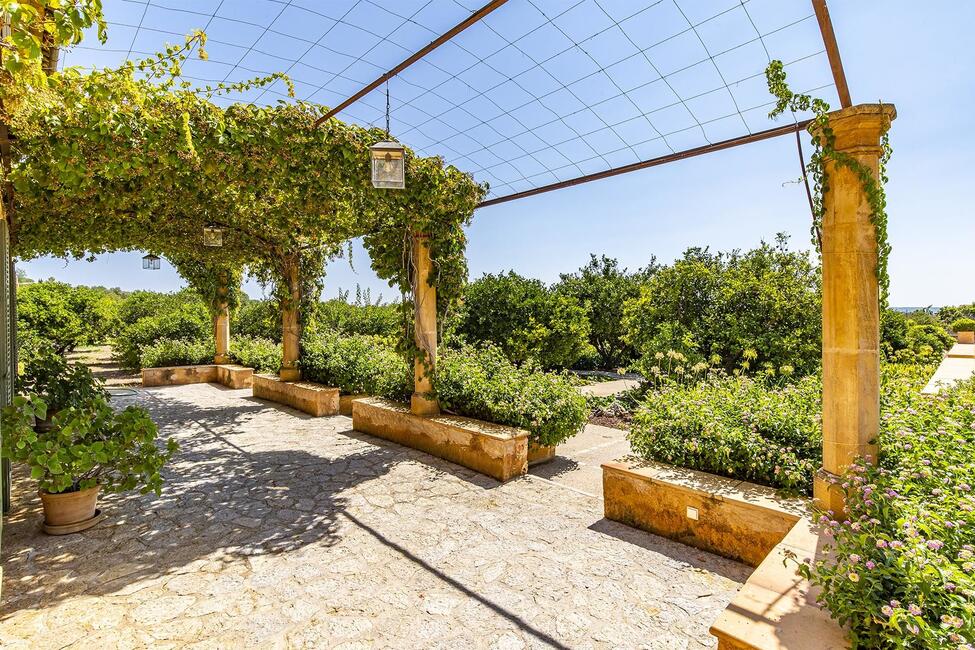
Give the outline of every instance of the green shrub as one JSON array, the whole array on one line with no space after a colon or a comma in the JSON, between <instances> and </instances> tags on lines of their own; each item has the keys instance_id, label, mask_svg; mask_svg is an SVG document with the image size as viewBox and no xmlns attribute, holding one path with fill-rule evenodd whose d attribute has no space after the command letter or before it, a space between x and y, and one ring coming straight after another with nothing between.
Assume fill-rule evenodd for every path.
<instances>
[{"instance_id":1,"label":"green shrub","mask_svg":"<svg viewBox=\"0 0 975 650\"><path fill-rule=\"evenodd\" d=\"M18 327L21 331L50 341L57 352L63 354L79 346L101 344L116 325L120 298L118 293L104 289L80 286L75 287L65 283L50 280L25 284L17 290L17 312Z\"/></svg>"},{"instance_id":2,"label":"green shrub","mask_svg":"<svg viewBox=\"0 0 975 650\"><path fill-rule=\"evenodd\" d=\"M841 485L847 496L847 513L843 520L825 512L820 521L834 537L830 557L812 566L801 565L801 572L823 588L820 598L835 619L849 627L854 648L964 648L975 641L975 430L975 381L942 392L936 397L919 394L933 367L905 367L885 380L879 468L862 463L851 466Z\"/></svg>"},{"instance_id":3,"label":"green shrub","mask_svg":"<svg viewBox=\"0 0 975 650\"><path fill-rule=\"evenodd\" d=\"M589 341L598 355L598 366L605 368L616 368L628 362L634 354L633 348L623 340L624 330L623 325L624 305L628 301L639 297L641 287L656 270L655 260L646 268L634 273L628 273L626 268L620 268L617 260L603 256L599 258L592 254L590 262L574 274L562 274L560 281L555 287L556 292L569 297L584 308L590 325Z\"/></svg>"},{"instance_id":4,"label":"green shrub","mask_svg":"<svg viewBox=\"0 0 975 650\"><path fill-rule=\"evenodd\" d=\"M231 323L232 337L245 337L257 339L265 339L277 342L281 341L282 333L279 307L276 302L265 300L244 300L232 316Z\"/></svg>"},{"instance_id":5,"label":"green shrub","mask_svg":"<svg viewBox=\"0 0 975 650\"><path fill-rule=\"evenodd\" d=\"M975 302L956 306L946 306L939 309L937 313L937 317L938 321L947 326L954 321L961 318L975 319Z\"/></svg>"},{"instance_id":6,"label":"green shrub","mask_svg":"<svg viewBox=\"0 0 975 650\"><path fill-rule=\"evenodd\" d=\"M340 299L334 299L317 304L315 311L315 319L317 327L337 332L343 335L370 335L392 337L399 335L402 329L402 312L399 304L351 304Z\"/></svg>"},{"instance_id":7,"label":"green shrub","mask_svg":"<svg viewBox=\"0 0 975 650\"><path fill-rule=\"evenodd\" d=\"M22 346L20 350L20 360L23 370L18 376L16 387L18 393L36 395L42 398L50 415L54 415L60 411L71 406L87 403L96 399L107 399L108 395L101 381L96 380L88 367L78 364L69 364L65 358L53 351L48 342L35 340L31 345Z\"/></svg>"},{"instance_id":8,"label":"green shrub","mask_svg":"<svg viewBox=\"0 0 975 650\"><path fill-rule=\"evenodd\" d=\"M461 415L529 430L531 441L541 445L556 445L579 432L585 424L588 414L586 400L564 375L542 372L525 366L519 367L510 363L498 347L487 345L480 347L467 346L459 350L444 350L438 360L435 389L441 404L444 408Z\"/></svg>"},{"instance_id":9,"label":"green shrub","mask_svg":"<svg viewBox=\"0 0 975 650\"><path fill-rule=\"evenodd\" d=\"M721 365L728 371L741 367L745 351L754 351L758 356L749 363L752 369L790 365L800 373L813 372L821 360L821 305L819 272L805 252L789 251L787 237L780 235L773 246L765 243L748 252L714 253L698 248L690 249L672 265L659 270L649 279L638 298L627 303L624 310L625 338L644 359L670 351L680 352L692 363L718 358Z\"/></svg>"},{"instance_id":10,"label":"green shrub","mask_svg":"<svg viewBox=\"0 0 975 650\"><path fill-rule=\"evenodd\" d=\"M513 272L497 275L487 274L468 285L464 295L464 302L454 324L457 334L470 343L492 343L500 348L510 361L518 364L533 361L545 368L570 367L591 349L588 342L590 328L584 308L571 298L548 289L541 281L525 278Z\"/></svg>"},{"instance_id":11,"label":"green shrub","mask_svg":"<svg viewBox=\"0 0 975 650\"><path fill-rule=\"evenodd\" d=\"M397 401L407 401L412 392L413 382L412 370L400 354L390 345L378 337L362 336L341 337L333 332L303 339L300 365L303 377L307 380L339 388L344 394L365 394L384 397Z\"/></svg>"},{"instance_id":12,"label":"green shrub","mask_svg":"<svg viewBox=\"0 0 975 650\"><path fill-rule=\"evenodd\" d=\"M927 351L923 349L926 345L935 353L939 355L953 345L955 340L940 323L918 324L911 323L908 327L907 336L908 347L911 351L923 354Z\"/></svg>"},{"instance_id":13,"label":"green shrub","mask_svg":"<svg viewBox=\"0 0 975 650\"><path fill-rule=\"evenodd\" d=\"M813 473L821 465L821 435L819 417L821 406L821 382L817 376L808 376L791 385L779 386L762 377L730 376L719 375L686 384L671 382L648 394L634 416L631 430L628 436L633 452L644 458L799 492L810 493Z\"/></svg>"},{"instance_id":14,"label":"green shrub","mask_svg":"<svg viewBox=\"0 0 975 650\"><path fill-rule=\"evenodd\" d=\"M231 359L236 363L251 368L260 373L276 373L280 370L282 355L282 346L271 339L255 338L242 336L232 337L229 351Z\"/></svg>"},{"instance_id":15,"label":"green shrub","mask_svg":"<svg viewBox=\"0 0 975 650\"><path fill-rule=\"evenodd\" d=\"M195 341L163 338L155 343L140 346L140 362L139 367L145 368L212 364L215 356L215 349L213 341Z\"/></svg>"},{"instance_id":16,"label":"green shrub","mask_svg":"<svg viewBox=\"0 0 975 650\"><path fill-rule=\"evenodd\" d=\"M952 322L951 326L951 330L955 332L975 332L975 319L969 318L960 318Z\"/></svg>"},{"instance_id":17,"label":"green shrub","mask_svg":"<svg viewBox=\"0 0 975 650\"><path fill-rule=\"evenodd\" d=\"M123 328L114 340L113 351L123 366L129 368L139 368L141 363L140 359L143 347L159 343L164 340L177 340L196 343L212 341L212 320L201 303L197 308L190 308L185 311L145 317Z\"/></svg>"}]
</instances>

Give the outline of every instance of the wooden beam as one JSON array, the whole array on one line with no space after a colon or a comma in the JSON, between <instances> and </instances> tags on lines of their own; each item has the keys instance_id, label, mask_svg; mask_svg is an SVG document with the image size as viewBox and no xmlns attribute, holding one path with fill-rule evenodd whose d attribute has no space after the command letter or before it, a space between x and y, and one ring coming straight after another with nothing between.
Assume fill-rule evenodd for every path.
<instances>
[{"instance_id":1,"label":"wooden beam","mask_svg":"<svg viewBox=\"0 0 975 650\"><path fill-rule=\"evenodd\" d=\"M812 0L815 13L818 22L834 80L842 108L852 107L852 101L830 16L825 0Z\"/></svg>"},{"instance_id":2,"label":"wooden beam","mask_svg":"<svg viewBox=\"0 0 975 650\"><path fill-rule=\"evenodd\" d=\"M619 167L519 192L481 202L477 207L481 208L585 183L685 159L793 133L805 128L813 120L806 120L798 123L771 129L714 143Z\"/></svg>"},{"instance_id":3,"label":"wooden beam","mask_svg":"<svg viewBox=\"0 0 975 650\"><path fill-rule=\"evenodd\" d=\"M324 122L404 70L471 26L476 23L495 10L505 4L508 0L493 0L463 21L427 45L335 107L331 109L324 115L316 121L315 126L319 126Z\"/></svg>"}]
</instances>

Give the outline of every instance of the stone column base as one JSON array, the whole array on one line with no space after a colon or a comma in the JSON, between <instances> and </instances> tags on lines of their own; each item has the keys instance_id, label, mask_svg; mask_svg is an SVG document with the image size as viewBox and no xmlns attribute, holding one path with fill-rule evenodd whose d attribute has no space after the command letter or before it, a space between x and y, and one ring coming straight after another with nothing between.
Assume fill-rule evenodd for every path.
<instances>
[{"instance_id":1,"label":"stone column base","mask_svg":"<svg viewBox=\"0 0 975 650\"><path fill-rule=\"evenodd\" d=\"M814 478L813 494L816 507L834 512L834 518L841 518L845 512L845 493L841 486L841 477L820 467Z\"/></svg>"},{"instance_id":2,"label":"stone column base","mask_svg":"<svg viewBox=\"0 0 975 650\"><path fill-rule=\"evenodd\" d=\"M298 381L300 378L300 370L297 368L290 368L282 367L278 374L279 379L286 382L291 381Z\"/></svg>"},{"instance_id":3,"label":"stone column base","mask_svg":"<svg viewBox=\"0 0 975 650\"><path fill-rule=\"evenodd\" d=\"M216 354L214 358L214 364L229 364L231 361L230 356L226 354Z\"/></svg>"},{"instance_id":4,"label":"stone column base","mask_svg":"<svg viewBox=\"0 0 975 650\"><path fill-rule=\"evenodd\" d=\"M411 411L414 415L432 417L440 414L440 409L438 400L429 398L422 395L414 393L411 398Z\"/></svg>"}]
</instances>

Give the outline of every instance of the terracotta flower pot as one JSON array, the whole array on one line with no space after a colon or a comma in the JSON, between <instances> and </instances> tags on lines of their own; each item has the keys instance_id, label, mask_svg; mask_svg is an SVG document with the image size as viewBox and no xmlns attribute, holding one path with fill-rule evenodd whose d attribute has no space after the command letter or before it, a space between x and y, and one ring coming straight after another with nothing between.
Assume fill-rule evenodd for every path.
<instances>
[{"instance_id":1,"label":"terracotta flower pot","mask_svg":"<svg viewBox=\"0 0 975 650\"><path fill-rule=\"evenodd\" d=\"M51 528L68 527L94 520L96 516L96 504L100 485L85 490L56 494L40 491L45 517L45 528Z\"/></svg>"},{"instance_id":2,"label":"terracotta flower pot","mask_svg":"<svg viewBox=\"0 0 975 650\"><path fill-rule=\"evenodd\" d=\"M970 344L975 343L975 332L967 331L957 332L957 342L964 344Z\"/></svg>"}]
</instances>

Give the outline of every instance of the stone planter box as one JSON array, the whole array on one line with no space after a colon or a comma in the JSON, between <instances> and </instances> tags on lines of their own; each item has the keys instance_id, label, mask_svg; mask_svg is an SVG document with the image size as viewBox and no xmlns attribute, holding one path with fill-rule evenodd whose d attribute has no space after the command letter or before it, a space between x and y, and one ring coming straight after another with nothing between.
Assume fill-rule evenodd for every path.
<instances>
[{"instance_id":1,"label":"stone planter box","mask_svg":"<svg viewBox=\"0 0 975 650\"><path fill-rule=\"evenodd\" d=\"M350 417L352 416L352 404L354 400L370 397L369 395L363 394L341 394L340 399L339 414Z\"/></svg>"},{"instance_id":2,"label":"stone planter box","mask_svg":"<svg viewBox=\"0 0 975 650\"><path fill-rule=\"evenodd\" d=\"M193 384L198 383L220 383L228 387L236 389L250 387L253 374L253 369L238 365L230 364L207 364L203 365L145 368L141 371L142 379L142 385L146 387Z\"/></svg>"},{"instance_id":3,"label":"stone planter box","mask_svg":"<svg viewBox=\"0 0 975 650\"><path fill-rule=\"evenodd\" d=\"M380 398L355 399L352 407L353 429L376 436L440 457L502 481L525 474L528 462L528 431L453 415L444 415L429 417L413 415L408 406Z\"/></svg>"},{"instance_id":4,"label":"stone planter box","mask_svg":"<svg viewBox=\"0 0 975 650\"><path fill-rule=\"evenodd\" d=\"M662 464L661 463L603 463L604 513L607 518L757 567L799 520L806 510L805 500L780 500L772 489L744 482Z\"/></svg>"},{"instance_id":5,"label":"stone planter box","mask_svg":"<svg viewBox=\"0 0 975 650\"><path fill-rule=\"evenodd\" d=\"M963 332L965 331L956 333L958 343L965 344L971 344L975 343L975 332Z\"/></svg>"},{"instance_id":6,"label":"stone planter box","mask_svg":"<svg viewBox=\"0 0 975 650\"><path fill-rule=\"evenodd\" d=\"M539 445L529 441L527 461L529 467L547 462L554 458L556 450L556 446L549 446Z\"/></svg>"},{"instance_id":7,"label":"stone planter box","mask_svg":"<svg viewBox=\"0 0 975 650\"><path fill-rule=\"evenodd\" d=\"M317 417L331 415L337 415L339 411L339 389L310 382L297 381L293 382L282 381L277 375L267 374L258 374L253 376L252 385L252 396L283 404Z\"/></svg>"}]
</instances>

